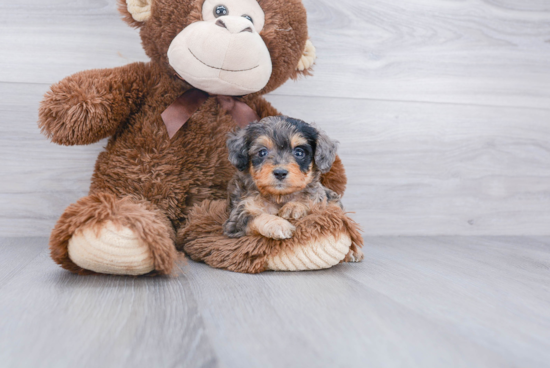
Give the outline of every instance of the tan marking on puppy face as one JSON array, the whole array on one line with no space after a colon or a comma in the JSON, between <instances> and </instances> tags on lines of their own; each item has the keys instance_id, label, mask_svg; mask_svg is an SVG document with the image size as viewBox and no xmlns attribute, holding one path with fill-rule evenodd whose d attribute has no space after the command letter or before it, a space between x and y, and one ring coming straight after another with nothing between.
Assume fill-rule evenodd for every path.
<instances>
[{"instance_id":1,"label":"tan marking on puppy face","mask_svg":"<svg viewBox=\"0 0 550 368\"><path fill-rule=\"evenodd\" d=\"M264 147L268 149L269 150L273 150L274 146L274 145L273 141L267 136L263 135L255 139L252 145L251 144L252 148Z\"/></svg>"},{"instance_id":2,"label":"tan marking on puppy face","mask_svg":"<svg viewBox=\"0 0 550 368\"><path fill-rule=\"evenodd\" d=\"M299 165L294 162L286 165L274 165L270 163L265 163L257 170L251 167L250 173L258 189L262 195L286 195L294 193L304 189L313 179L312 165L310 165L308 172L305 173L301 171ZM288 175L284 181L279 181L274 177L273 172L276 169L284 169L288 171Z\"/></svg>"},{"instance_id":3,"label":"tan marking on puppy face","mask_svg":"<svg viewBox=\"0 0 550 368\"><path fill-rule=\"evenodd\" d=\"M294 162L286 166L286 169L290 172L287 176L287 181L289 182L289 186L296 189L293 191L298 191L304 189L307 185L311 183L313 179L312 165L311 164L306 173L302 172L298 164Z\"/></svg>"},{"instance_id":4,"label":"tan marking on puppy face","mask_svg":"<svg viewBox=\"0 0 550 368\"><path fill-rule=\"evenodd\" d=\"M292 148L299 147L297 146L309 144L308 143L307 141L301 134L297 133L293 135L291 139L291 144Z\"/></svg>"},{"instance_id":5,"label":"tan marking on puppy face","mask_svg":"<svg viewBox=\"0 0 550 368\"><path fill-rule=\"evenodd\" d=\"M250 168L250 172L251 176L259 190L262 195L272 194L269 189L274 183L275 179L272 174L275 167L272 163L265 163L257 169L253 167Z\"/></svg>"}]
</instances>

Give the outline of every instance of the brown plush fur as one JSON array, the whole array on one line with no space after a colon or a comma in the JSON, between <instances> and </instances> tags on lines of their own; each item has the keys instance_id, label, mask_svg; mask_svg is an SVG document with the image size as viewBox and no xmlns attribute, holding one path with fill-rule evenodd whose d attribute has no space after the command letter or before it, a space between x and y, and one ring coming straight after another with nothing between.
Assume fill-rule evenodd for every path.
<instances>
[{"instance_id":1,"label":"brown plush fur","mask_svg":"<svg viewBox=\"0 0 550 368\"><path fill-rule=\"evenodd\" d=\"M358 225L345 214L339 206L335 205L313 207L307 216L299 220L290 221L296 226L296 230L292 238L284 240L269 239L258 235L250 235L235 239L224 237L222 227L229 215L227 201L205 201L191 211L189 224L178 232L177 236L176 245L179 250L184 250L193 260L204 262L213 267L226 269L232 271L246 273L258 273L266 270L267 257L274 255L282 249L289 247L297 247L314 240L345 232L349 234L353 242L351 250L346 260L349 261L352 254L358 259L362 259L360 248L363 244Z\"/></svg>"},{"instance_id":2,"label":"brown plush fur","mask_svg":"<svg viewBox=\"0 0 550 368\"><path fill-rule=\"evenodd\" d=\"M66 78L52 87L39 107L39 125L43 133L56 143L66 145L90 144L110 136L105 150L99 156L96 164L89 195L67 209L54 229L50 241L52 256L61 266L74 272L85 272L69 260L66 247L68 239L76 230L110 219L135 229L142 228L138 232L149 245L157 258L155 263L158 273L170 273L176 254L167 249L172 233L185 222L191 208L205 200L226 198L227 185L235 170L229 162L225 143L227 134L237 127L231 116L220 108L215 97L210 97L171 140L161 117L161 112L192 86L176 77L173 69L168 65L166 53L171 40L188 24L201 18L201 0L155 0L152 9L152 17L144 23L135 22L127 11L124 0L120 0L120 8L126 21L133 26L139 27L144 49L151 58L150 63L134 63L120 68L84 71ZM261 34L271 54L273 71L270 81L262 91L240 98L262 118L279 114L261 95L275 89L290 78L298 76L295 69L308 36L305 10L299 0L258 0L266 15L267 22ZM345 185L344 167L338 159L332 171L323 177L323 184L342 195Z\"/></svg>"}]
</instances>

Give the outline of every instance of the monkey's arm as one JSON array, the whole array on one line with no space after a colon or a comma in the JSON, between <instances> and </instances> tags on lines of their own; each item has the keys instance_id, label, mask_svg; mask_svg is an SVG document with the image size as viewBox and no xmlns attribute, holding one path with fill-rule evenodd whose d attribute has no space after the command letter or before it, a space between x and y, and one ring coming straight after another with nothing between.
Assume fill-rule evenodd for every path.
<instances>
[{"instance_id":1,"label":"monkey's arm","mask_svg":"<svg viewBox=\"0 0 550 368\"><path fill-rule=\"evenodd\" d=\"M39 126L44 134L54 142L63 145L78 145L91 144L114 134L121 123L126 121L140 104L144 95L147 90L146 85L151 73L149 64L143 63L135 63L112 69L90 70L77 73L64 79L51 87L40 104L39 113Z\"/></svg>"}]
</instances>

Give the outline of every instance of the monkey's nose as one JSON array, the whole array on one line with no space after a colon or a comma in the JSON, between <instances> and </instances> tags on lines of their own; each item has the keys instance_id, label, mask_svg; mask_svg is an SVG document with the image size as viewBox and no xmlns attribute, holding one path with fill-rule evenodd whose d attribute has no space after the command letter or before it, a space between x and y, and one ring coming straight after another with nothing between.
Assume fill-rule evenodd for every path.
<instances>
[{"instance_id":1,"label":"monkey's nose","mask_svg":"<svg viewBox=\"0 0 550 368\"><path fill-rule=\"evenodd\" d=\"M225 23L222 19L219 19L214 23L218 26L223 28L227 28L226 24Z\"/></svg>"},{"instance_id":2,"label":"monkey's nose","mask_svg":"<svg viewBox=\"0 0 550 368\"><path fill-rule=\"evenodd\" d=\"M288 171L283 169L276 169L273 171L273 175L275 176L277 180L281 181L285 179L288 173Z\"/></svg>"},{"instance_id":3,"label":"monkey's nose","mask_svg":"<svg viewBox=\"0 0 550 368\"><path fill-rule=\"evenodd\" d=\"M214 24L218 26L227 29L230 33L234 34L238 33L247 32L253 33L252 27L250 27L250 22L244 18L240 17L236 17L224 16L223 19L219 18Z\"/></svg>"}]
</instances>

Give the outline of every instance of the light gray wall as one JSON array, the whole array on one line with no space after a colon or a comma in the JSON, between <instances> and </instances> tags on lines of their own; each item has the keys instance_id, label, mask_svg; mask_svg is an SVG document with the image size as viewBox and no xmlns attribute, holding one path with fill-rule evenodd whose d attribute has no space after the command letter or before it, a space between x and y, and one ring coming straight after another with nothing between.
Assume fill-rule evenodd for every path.
<instances>
[{"instance_id":1,"label":"light gray wall","mask_svg":"<svg viewBox=\"0 0 550 368\"><path fill-rule=\"evenodd\" d=\"M543 0L493 0L447 1L417 0L390 2L383 0L355 1L306 0L311 38L319 53L314 77L287 84L267 98L283 113L317 123L341 142L340 152L348 171L350 184L344 202L369 235L452 235L457 234L550 235L550 2ZM0 3L0 197L0 233L4 236L46 236L65 207L86 194L95 159L105 142L83 147L59 147L41 137L36 125L38 103L50 84L80 70L112 67L146 59L137 32L120 21L113 0L25 0Z\"/></svg>"}]
</instances>

